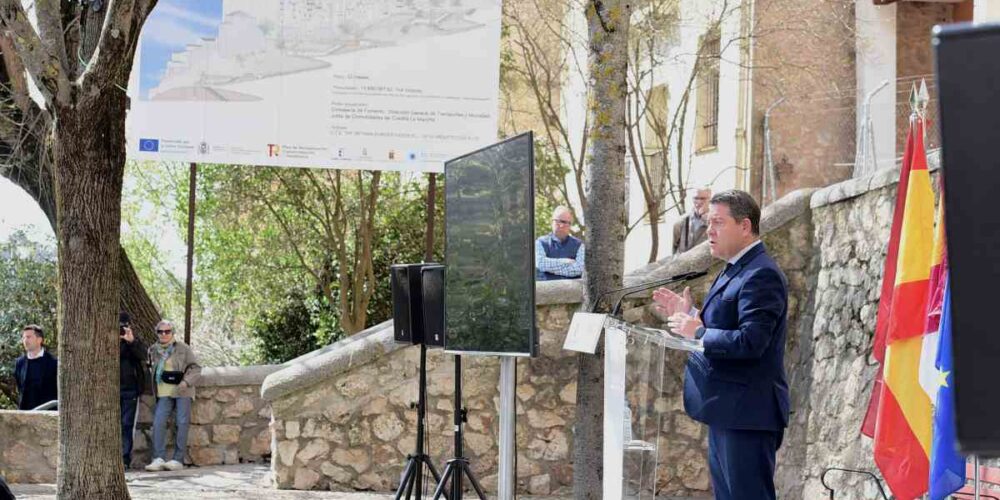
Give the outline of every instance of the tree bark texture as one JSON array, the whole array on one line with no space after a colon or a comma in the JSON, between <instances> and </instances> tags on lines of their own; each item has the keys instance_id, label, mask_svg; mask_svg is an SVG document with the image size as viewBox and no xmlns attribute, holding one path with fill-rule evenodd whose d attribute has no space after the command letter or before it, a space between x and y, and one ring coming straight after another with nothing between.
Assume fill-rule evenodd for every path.
<instances>
[{"instance_id":1,"label":"tree bark texture","mask_svg":"<svg viewBox=\"0 0 1000 500\"><path fill-rule=\"evenodd\" d=\"M589 136L587 153L586 196L588 203L585 215L587 227L584 307L589 310L604 292L622 286L624 270L624 242L626 233L625 164L626 148L627 46L631 11L630 4L623 0L591 0L585 3L588 31L588 65L590 96L588 107ZM578 358L578 380L576 420L573 445L574 461L574 499L600 499L602 495L603 385L603 356L582 354ZM597 307L607 310L606 299Z\"/></svg>"},{"instance_id":2,"label":"tree bark texture","mask_svg":"<svg viewBox=\"0 0 1000 500\"><path fill-rule=\"evenodd\" d=\"M119 244L121 213L120 204L125 157L124 120L126 98L123 92L108 92L104 95L87 96L70 111L57 114L53 129L52 152L56 164L55 181L60 297L58 312L60 339L60 442L62 446L57 477L60 498L129 498L121 457L120 414L118 392L118 312L122 289L119 278L122 252Z\"/></svg>"},{"instance_id":3,"label":"tree bark texture","mask_svg":"<svg viewBox=\"0 0 1000 500\"><path fill-rule=\"evenodd\" d=\"M424 262L432 262L434 258L434 246L435 240L434 236L435 226L435 215L437 187L437 174L431 172L428 177L428 191L426 201L426 222Z\"/></svg>"}]
</instances>

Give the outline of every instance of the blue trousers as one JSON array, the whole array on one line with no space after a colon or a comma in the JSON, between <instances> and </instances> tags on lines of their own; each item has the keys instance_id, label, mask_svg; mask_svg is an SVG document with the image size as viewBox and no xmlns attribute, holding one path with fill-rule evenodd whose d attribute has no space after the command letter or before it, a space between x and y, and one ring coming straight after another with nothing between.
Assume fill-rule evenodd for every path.
<instances>
[{"instance_id":1,"label":"blue trousers","mask_svg":"<svg viewBox=\"0 0 1000 500\"><path fill-rule=\"evenodd\" d=\"M131 455L133 447L133 436L138 399L138 391L130 390L122 390L120 393L121 417L122 442L123 448L122 454L125 467L128 468L131 463Z\"/></svg>"},{"instance_id":2,"label":"blue trousers","mask_svg":"<svg viewBox=\"0 0 1000 500\"><path fill-rule=\"evenodd\" d=\"M709 426L709 464L715 500L775 500L776 496L774 484L775 456L783 438L783 431L767 431L720 429Z\"/></svg>"},{"instance_id":3,"label":"blue trousers","mask_svg":"<svg viewBox=\"0 0 1000 500\"><path fill-rule=\"evenodd\" d=\"M191 398L181 398L163 397L157 399L154 415L153 430L153 459L158 458L169 460L166 455L166 429L168 418L176 408L175 418L176 430L175 447L172 459L183 463L186 452L188 432L190 422Z\"/></svg>"}]
</instances>

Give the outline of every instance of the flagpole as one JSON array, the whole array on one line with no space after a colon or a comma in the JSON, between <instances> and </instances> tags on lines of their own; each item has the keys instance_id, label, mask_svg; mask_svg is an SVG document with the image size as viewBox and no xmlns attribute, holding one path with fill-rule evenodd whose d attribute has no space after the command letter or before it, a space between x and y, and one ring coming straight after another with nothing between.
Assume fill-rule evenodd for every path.
<instances>
[{"instance_id":1,"label":"flagpole","mask_svg":"<svg viewBox=\"0 0 1000 500\"><path fill-rule=\"evenodd\" d=\"M980 468L979 459L978 455L974 455L974 496L975 500L980 500Z\"/></svg>"}]
</instances>

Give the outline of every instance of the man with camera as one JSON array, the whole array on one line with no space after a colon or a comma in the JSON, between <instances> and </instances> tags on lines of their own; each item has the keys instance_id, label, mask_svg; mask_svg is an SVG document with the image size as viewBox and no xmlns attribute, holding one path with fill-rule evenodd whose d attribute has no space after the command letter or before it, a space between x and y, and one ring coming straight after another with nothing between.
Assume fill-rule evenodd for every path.
<instances>
[{"instance_id":1,"label":"man with camera","mask_svg":"<svg viewBox=\"0 0 1000 500\"><path fill-rule=\"evenodd\" d=\"M120 328L119 332L120 380L121 426L122 432L123 460L126 470L130 467L133 442L133 433L135 424L138 401L146 386L146 365L147 357L145 344L133 334L131 327L131 321L128 313L122 312L119 319Z\"/></svg>"}]
</instances>

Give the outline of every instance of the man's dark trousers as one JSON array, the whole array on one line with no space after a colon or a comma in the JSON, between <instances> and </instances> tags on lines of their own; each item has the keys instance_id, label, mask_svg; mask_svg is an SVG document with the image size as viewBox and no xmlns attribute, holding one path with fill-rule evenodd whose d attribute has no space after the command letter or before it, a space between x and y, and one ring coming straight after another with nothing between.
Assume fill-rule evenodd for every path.
<instances>
[{"instance_id":1,"label":"man's dark trousers","mask_svg":"<svg viewBox=\"0 0 1000 500\"><path fill-rule=\"evenodd\" d=\"M768 499L776 499L776 494L773 481L775 466L775 455L783 440L783 431L768 431L720 429L709 427L709 463L715 500Z\"/></svg>"},{"instance_id":2,"label":"man's dark trousers","mask_svg":"<svg viewBox=\"0 0 1000 500\"><path fill-rule=\"evenodd\" d=\"M130 467L131 459L131 454L133 446L133 434L137 409L139 393L137 390L121 390L120 393L122 438L123 448L123 461L126 468Z\"/></svg>"}]
</instances>

